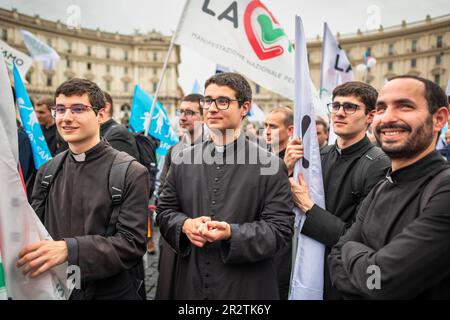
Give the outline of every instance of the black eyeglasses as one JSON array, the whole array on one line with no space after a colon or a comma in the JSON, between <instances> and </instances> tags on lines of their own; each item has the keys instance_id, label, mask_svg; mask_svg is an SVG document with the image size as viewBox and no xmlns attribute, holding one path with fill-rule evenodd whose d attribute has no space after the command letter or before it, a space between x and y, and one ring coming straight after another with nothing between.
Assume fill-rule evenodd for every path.
<instances>
[{"instance_id":1,"label":"black eyeglasses","mask_svg":"<svg viewBox=\"0 0 450 320\"><path fill-rule=\"evenodd\" d=\"M52 115L54 118L61 117L65 114L67 109L70 109L71 113L75 115L79 115L84 113L90 109L97 110L90 106L82 104L74 104L70 106L59 105L53 106L51 109Z\"/></svg>"},{"instance_id":2,"label":"black eyeglasses","mask_svg":"<svg viewBox=\"0 0 450 320\"><path fill-rule=\"evenodd\" d=\"M183 115L184 114L186 116L195 116L193 115L197 114L201 112L198 112L190 110L176 110L176 115L179 116Z\"/></svg>"},{"instance_id":3,"label":"black eyeglasses","mask_svg":"<svg viewBox=\"0 0 450 320\"><path fill-rule=\"evenodd\" d=\"M338 102L330 102L332 103L328 103L327 105L329 112L333 113L337 113L340 109L342 107L343 107L344 113L347 114L352 114L356 112L356 110L360 108L360 106L359 105L347 102L342 103L342 104Z\"/></svg>"},{"instance_id":4,"label":"black eyeglasses","mask_svg":"<svg viewBox=\"0 0 450 320\"><path fill-rule=\"evenodd\" d=\"M218 110L225 110L229 108L230 102L235 101L240 101L236 99L231 99L227 97L219 97L215 99L213 99L209 97L204 97L206 98L200 99L200 106L204 109L209 109L211 106L213 102L214 102Z\"/></svg>"}]
</instances>

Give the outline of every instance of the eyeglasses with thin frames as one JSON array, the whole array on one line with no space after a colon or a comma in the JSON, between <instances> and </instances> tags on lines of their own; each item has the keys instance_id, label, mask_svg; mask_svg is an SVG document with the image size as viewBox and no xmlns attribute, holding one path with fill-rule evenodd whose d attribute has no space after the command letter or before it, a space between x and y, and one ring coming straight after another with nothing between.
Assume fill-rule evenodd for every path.
<instances>
[{"instance_id":1,"label":"eyeglasses with thin frames","mask_svg":"<svg viewBox=\"0 0 450 320\"><path fill-rule=\"evenodd\" d=\"M95 110L92 106L81 104L74 104L70 106L59 105L53 106L51 109L52 116L55 118L59 118L64 116L66 112L67 109L71 109L70 110L73 115L80 115L86 112L90 109Z\"/></svg>"},{"instance_id":2,"label":"eyeglasses with thin frames","mask_svg":"<svg viewBox=\"0 0 450 320\"><path fill-rule=\"evenodd\" d=\"M183 115L184 114L186 116L195 116L193 115L198 114L201 113L196 111L190 110L176 110L176 115L179 116Z\"/></svg>"}]
</instances>

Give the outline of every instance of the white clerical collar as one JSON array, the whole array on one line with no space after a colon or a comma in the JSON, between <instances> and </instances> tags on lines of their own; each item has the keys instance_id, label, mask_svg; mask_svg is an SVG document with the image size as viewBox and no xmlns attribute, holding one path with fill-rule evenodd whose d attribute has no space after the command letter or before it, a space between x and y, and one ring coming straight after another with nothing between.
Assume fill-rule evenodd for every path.
<instances>
[{"instance_id":1,"label":"white clerical collar","mask_svg":"<svg viewBox=\"0 0 450 320\"><path fill-rule=\"evenodd\" d=\"M82 153L80 154L72 154L73 158L78 162L84 162L86 158L86 153Z\"/></svg>"}]
</instances>

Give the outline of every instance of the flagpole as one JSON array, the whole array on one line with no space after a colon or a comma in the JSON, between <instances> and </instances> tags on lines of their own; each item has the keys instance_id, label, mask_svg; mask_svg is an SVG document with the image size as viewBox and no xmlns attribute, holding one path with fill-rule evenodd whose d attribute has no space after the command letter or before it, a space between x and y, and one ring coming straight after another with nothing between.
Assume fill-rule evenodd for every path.
<instances>
[{"instance_id":1,"label":"flagpole","mask_svg":"<svg viewBox=\"0 0 450 320\"><path fill-rule=\"evenodd\" d=\"M319 93L319 97L322 98L323 79L323 68L324 60L325 42L325 38L326 32L327 24L325 21L324 26L324 28L322 42L322 47L321 70L321 75Z\"/></svg>"},{"instance_id":2,"label":"flagpole","mask_svg":"<svg viewBox=\"0 0 450 320\"><path fill-rule=\"evenodd\" d=\"M191 0L186 0L179 20L178 21L176 28L172 36L170 44L163 66L161 75L155 92L150 110L149 117L149 121L146 122L146 126L144 128L144 135L148 137L148 131L151 125L152 117L158 97L160 89L167 67L169 58L170 58L173 48L174 44L174 40L178 33L181 23L183 17L186 11L187 6L190 1Z\"/></svg>"}]
</instances>

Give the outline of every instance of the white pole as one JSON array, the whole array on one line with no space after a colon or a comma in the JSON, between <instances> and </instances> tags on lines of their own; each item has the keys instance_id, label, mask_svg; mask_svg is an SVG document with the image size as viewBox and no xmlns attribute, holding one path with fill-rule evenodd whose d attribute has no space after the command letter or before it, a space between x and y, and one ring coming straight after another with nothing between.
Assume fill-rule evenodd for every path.
<instances>
[{"instance_id":1,"label":"white pole","mask_svg":"<svg viewBox=\"0 0 450 320\"><path fill-rule=\"evenodd\" d=\"M152 104L150 110L149 116L149 120L145 122L144 132L145 136L148 136L148 131L150 127L152 119L152 117L158 97L160 88L167 68L169 58L170 58L173 48L174 44L174 40L178 33L180 26L182 20L186 10L187 6L190 1L191 0L186 0L185 4L184 5L183 10L174 33L171 39L171 42L164 62L161 75L154 95Z\"/></svg>"},{"instance_id":2,"label":"white pole","mask_svg":"<svg viewBox=\"0 0 450 320\"><path fill-rule=\"evenodd\" d=\"M325 47L324 40L325 42L327 24L325 21L324 26L322 42L322 48L321 55L322 53L321 60L321 76L320 80L319 97L322 98L323 98L322 90L323 88L324 74L323 66L324 62L324 57Z\"/></svg>"}]
</instances>

